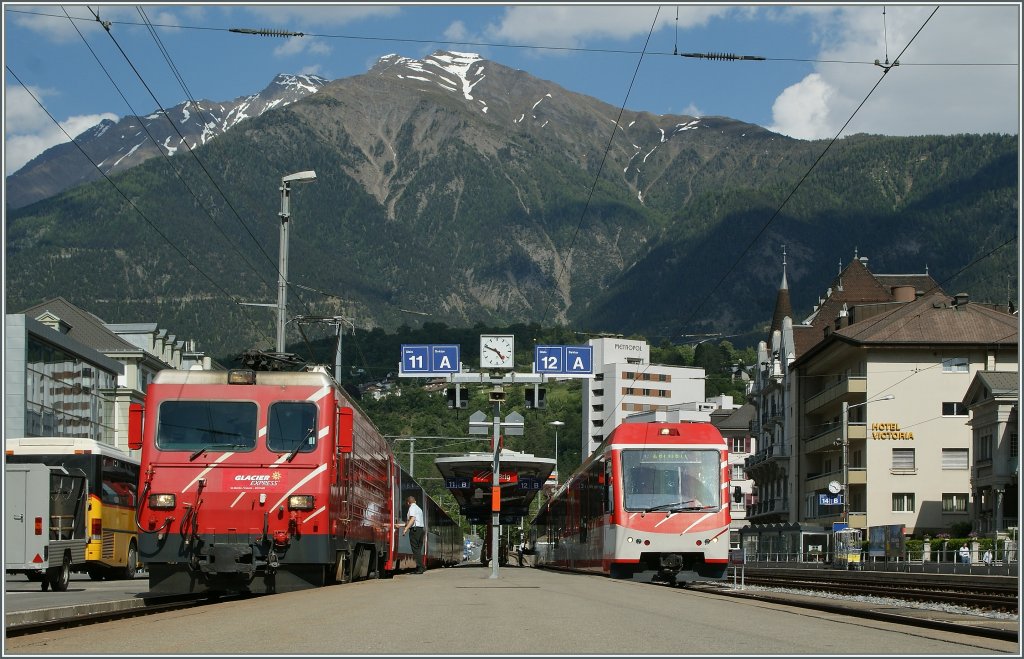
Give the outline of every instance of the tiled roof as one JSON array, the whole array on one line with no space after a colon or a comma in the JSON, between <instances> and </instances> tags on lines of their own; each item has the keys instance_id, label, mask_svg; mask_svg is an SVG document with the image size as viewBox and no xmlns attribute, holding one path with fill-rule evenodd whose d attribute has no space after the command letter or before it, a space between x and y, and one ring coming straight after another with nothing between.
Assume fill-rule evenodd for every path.
<instances>
[{"instance_id":1,"label":"tiled roof","mask_svg":"<svg viewBox=\"0 0 1024 659\"><path fill-rule=\"evenodd\" d=\"M1001 393L1016 394L1019 390L1019 373L1016 371L979 371L976 376L984 382L987 387L994 393Z\"/></svg>"},{"instance_id":2,"label":"tiled roof","mask_svg":"<svg viewBox=\"0 0 1024 659\"><path fill-rule=\"evenodd\" d=\"M755 406L749 403L747 403L734 410L730 414L716 421L714 425L721 429L748 429L750 422L755 418Z\"/></svg>"},{"instance_id":3,"label":"tiled roof","mask_svg":"<svg viewBox=\"0 0 1024 659\"><path fill-rule=\"evenodd\" d=\"M927 294L935 292L940 293L945 293L938 284L930 275L924 274L876 274L875 277L882 284L890 288L901 286L911 286L917 291Z\"/></svg>"},{"instance_id":4,"label":"tiled roof","mask_svg":"<svg viewBox=\"0 0 1024 659\"><path fill-rule=\"evenodd\" d=\"M935 293L896 307L890 312L881 314L837 330L836 334L861 344L874 343L982 344L1012 346L1018 343L1018 320L1016 316L1000 312L979 304L954 304L954 299L943 294Z\"/></svg>"},{"instance_id":5,"label":"tiled roof","mask_svg":"<svg viewBox=\"0 0 1024 659\"><path fill-rule=\"evenodd\" d=\"M94 315L74 305L62 297L57 297L24 310L24 315L35 320L47 312L57 317L70 327L66 335L80 343L103 353L126 351L137 351L138 348L105 327L103 321Z\"/></svg>"}]
</instances>

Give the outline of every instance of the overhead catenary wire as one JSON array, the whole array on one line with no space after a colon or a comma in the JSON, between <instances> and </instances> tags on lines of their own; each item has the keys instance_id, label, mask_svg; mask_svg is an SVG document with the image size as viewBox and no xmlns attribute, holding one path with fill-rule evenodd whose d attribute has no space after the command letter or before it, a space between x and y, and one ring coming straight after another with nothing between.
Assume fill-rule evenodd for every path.
<instances>
[{"instance_id":1,"label":"overhead catenary wire","mask_svg":"<svg viewBox=\"0 0 1024 659\"><path fill-rule=\"evenodd\" d=\"M601 48L494 42L490 41L412 38L393 36L372 36L337 33L326 33L296 32L280 29L233 27L214 27L173 23L153 23L154 27L213 32L223 32L257 36L306 37L314 38L418 44L422 45L461 46L563 52L634 55L678 57L679 52L652 50L640 51L633 49ZM765 56L764 61L864 65L874 66L874 62L865 60L829 59L770 56ZM901 62L901 66L998 66L1017 67L1017 62L941 62L913 63ZM4 11L42 16L55 16L43 11L6 7ZM116 20L103 22L107 24L136 26L141 24L132 21ZM94 20L74 16L74 20Z\"/></svg>"},{"instance_id":2,"label":"overhead catenary wire","mask_svg":"<svg viewBox=\"0 0 1024 659\"><path fill-rule=\"evenodd\" d=\"M214 279L201 268L170 239L132 200L89 156L82 148L64 129L57 120L53 117L14 71L6 64L5 69L11 74L29 95L68 138L69 140L96 169L100 174L146 223L174 250L194 269L227 299L241 307L237 300ZM250 317L250 322L258 333L262 332L257 324ZM270 337L264 333L264 337L269 341ZM243 311L247 311L243 306Z\"/></svg>"},{"instance_id":3,"label":"overhead catenary wire","mask_svg":"<svg viewBox=\"0 0 1024 659\"><path fill-rule=\"evenodd\" d=\"M685 319L680 328L673 335L681 334L693 319L740 263L758 240L777 218L788 203L838 140L845 130L871 97L892 69L884 69L878 79L837 132L811 164L807 170L794 185L786 196L767 220L739 254L726 271L711 288L707 291ZM936 7L905 46L903 52L909 47L939 9Z\"/></svg>"},{"instance_id":4,"label":"overhead catenary wire","mask_svg":"<svg viewBox=\"0 0 1024 659\"><path fill-rule=\"evenodd\" d=\"M173 121L168 122L181 139L186 149L217 191L240 224L257 246L260 251L280 276L276 261L268 255L233 205L227 195L211 174L204 163L198 156L195 151ZM101 21L98 13L89 8L89 11L93 13L96 21L101 23L105 31L140 82L154 101L162 114L170 119L169 114L150 87L132 60L124 50L110 29L111 21ZM299 300L308 307L300 295Z\"/></svg>"},{"instance_id":5,"label":"overhead catenary wire","mask_svg":"<svg viewBox=\"0 0 1024 659\"><path fill-rule=\"evenodd\" d=\"M208 210L203 204L196 193L173 164L170 157L161 147L158 141L150 130L148 125L131 104L112 76L76 25L71 21L72 26L98 65L140 125L142 129L182 185L196 201L198 207L203 209L212 224L222 236L227 243L270 289L271 286L238 248L236 242L230 239ZM172 122L169 116L165 116L168 122Z\"/></svg>"}]
</instances>

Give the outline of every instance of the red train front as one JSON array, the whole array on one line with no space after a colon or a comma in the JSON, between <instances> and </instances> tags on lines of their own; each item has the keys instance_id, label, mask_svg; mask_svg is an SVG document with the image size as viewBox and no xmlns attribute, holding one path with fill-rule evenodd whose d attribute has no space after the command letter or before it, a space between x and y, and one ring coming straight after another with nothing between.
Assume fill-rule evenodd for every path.
<instances>
[{"instance_id":1,"label":"red train front","mask_svg":"<svg viewBox=\"0 0 1024 659\"><path fill-rule=\"evenodd\" d=\"M728 561L730 516L728 503L729 481L727 445L718 430L709 423L626 423L619 425L543 507L534 521L538 564L601 572L612 576L674 583L725 578Z\"/></svg>"},{"instance_id":2,"label":"red train front","mask_svg":"<svg viewBox=\"0 0 1024 659\"><path fill-rule=\"evenodd\" d=\"M133 409L133 447L142 446L138 515L140 557L149 570L151 592L281 592L370 577L394 568L397 560L394 527L401 514L395 500L393 457L382 435L321 368L303 372L167 370L159 372L147 392L145 411Z\"/></svg>"}]
</instances>

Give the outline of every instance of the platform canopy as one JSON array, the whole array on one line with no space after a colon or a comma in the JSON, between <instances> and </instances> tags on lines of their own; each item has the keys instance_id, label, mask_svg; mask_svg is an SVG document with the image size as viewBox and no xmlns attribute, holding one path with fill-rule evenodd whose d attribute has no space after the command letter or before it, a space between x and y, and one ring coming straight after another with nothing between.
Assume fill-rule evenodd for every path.
<instances>
[{"instance_id":1,"label":"platform canopy","mask_svg":"<svg viewBox=\"0 0 1024 659\"><path fill-rule=\"evenodd\" d=\"M435 458L435 464L445 481L445 485L455 498L463 515L473 524L490 523L492 512L491 504L493 480L493 452L476 452L460 456ZM501 495L500 520L502 524L516 523L526 515L534 498L541 490L555 466L555 458L539 458L534 455L502 449L499 456L500 488Z\"/></svg>"}]
</instances>

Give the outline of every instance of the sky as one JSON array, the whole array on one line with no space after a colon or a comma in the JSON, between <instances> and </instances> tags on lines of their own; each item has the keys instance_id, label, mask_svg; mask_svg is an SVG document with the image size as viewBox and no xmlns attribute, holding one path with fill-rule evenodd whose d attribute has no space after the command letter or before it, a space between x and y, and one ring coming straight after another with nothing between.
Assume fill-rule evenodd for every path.
<instances>
[{"instance_id":1,"label":"sky","mask_svg":"<svg viewBox=\"0 0 1024 659\"><path fill-rule=\"evenodd\" d=\"M523 3L516 5L473 3L171 4L47 5L3 3L4 89L4 169L8 176L45 149L68 140L100 121L172 107L190 98L224 101L262 91L278 73L312 73L331 80L363 74L382 56L393 53L416 59L439 50L471 52L621 108L658 114L730 117L800 139L831 138L859 133L902 135L977 133L1020 134L1021 3L952 5L894 4L689 4ZM232 27L296 32L304 36L259 36L229 32ZM725 53L766 59L726 61L689 57L685 53Z\"/></svg>"}]
</instances>

